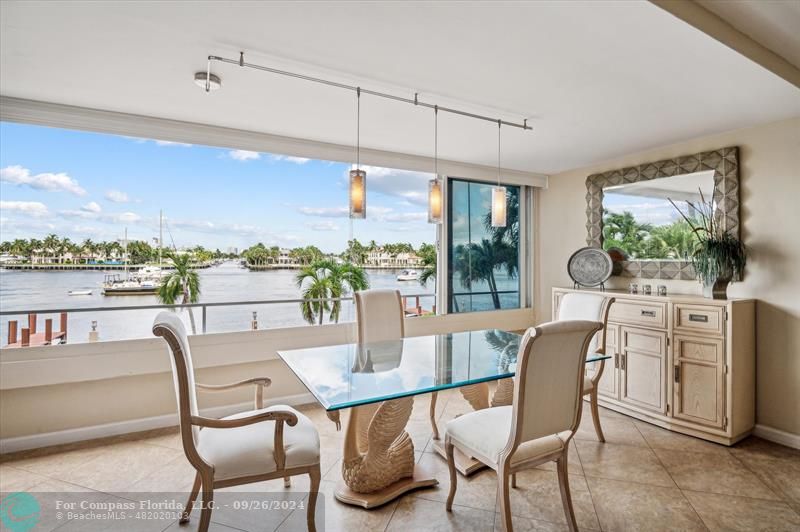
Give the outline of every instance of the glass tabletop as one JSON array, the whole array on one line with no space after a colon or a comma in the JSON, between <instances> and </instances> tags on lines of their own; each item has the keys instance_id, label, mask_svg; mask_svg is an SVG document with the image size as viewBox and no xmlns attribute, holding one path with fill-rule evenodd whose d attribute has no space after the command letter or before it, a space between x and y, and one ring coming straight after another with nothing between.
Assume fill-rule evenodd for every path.
<instances>
[{"instance_id":1,"label":"glass tabletop","mask_svg":"<svg viewBox=\"0 0 800 532\"><path fill-rule=\"evenodd\" d=\"M514 377L521 335L499 330L482 330L417 337L410 337L395 341L360 344L347 344L321 347L278 351L279 355L325 409L329 411L505 378ZM611 356L591 355L586 363L607 359Z\"/></svg>"}]
</instances>

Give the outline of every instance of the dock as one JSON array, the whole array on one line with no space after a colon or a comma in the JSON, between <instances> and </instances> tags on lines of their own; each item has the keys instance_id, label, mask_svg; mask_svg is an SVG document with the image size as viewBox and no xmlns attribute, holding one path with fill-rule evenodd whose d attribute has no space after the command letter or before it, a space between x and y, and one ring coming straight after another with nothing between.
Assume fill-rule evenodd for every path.
<instances>
[{"instance_id":1,"label":"dock","mask_svg":"<svg viewBox=\"0 0 800 532\"><path fill-rule=\"evenodd\" d=\"M28 327L20 329L19 340L17 336L18 328L18 322L15 320L8 322L8 342L5 348L10 348L31 347L56 344L61 343L66 343L67 337L67 313L63 311L60 315L60 330L53 331L53 319L46 319L44 332L37 332L37 314L28 314Z\"/></svg>"}]
</instances>

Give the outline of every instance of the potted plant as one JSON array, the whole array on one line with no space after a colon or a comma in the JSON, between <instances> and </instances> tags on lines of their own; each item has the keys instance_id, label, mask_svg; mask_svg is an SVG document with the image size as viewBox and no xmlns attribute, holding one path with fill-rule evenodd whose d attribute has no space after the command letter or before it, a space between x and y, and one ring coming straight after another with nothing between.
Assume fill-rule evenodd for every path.
<instances>
[{"instance_id":1,"label":"potted plant","mask_svg":"<svg viewBox=\"0 0 800 532\"><path fill-rule=\"evenodd\" d=\"M701 190L700 192L701 201L697 203L687 201L688 210L685 214L670 198L669 201L691 228L696 237L696 244L691 255L692 262L698 278L703 284L703 293L706 298L727 299L727 287L730 282L741 280L746 261L746 250L744 244L737 238L726 231L715 219L713 200L706 202Z\"/></svg>"}]
</instances>

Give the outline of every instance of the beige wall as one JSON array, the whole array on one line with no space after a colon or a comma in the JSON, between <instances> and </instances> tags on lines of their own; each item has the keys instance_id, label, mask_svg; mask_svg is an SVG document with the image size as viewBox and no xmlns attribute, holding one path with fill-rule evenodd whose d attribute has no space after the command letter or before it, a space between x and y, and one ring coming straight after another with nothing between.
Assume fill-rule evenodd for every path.
<instances>
[{"instance_id":1,"label":"beige wall","mask_svg":"<svg viewBox=\"0 0 800 532\"><path fill-rule=\"evenodd\" d=\"M571 282L566 272L566 263L571 253L585 244L586 177L594 173L729 146L738 146L740 150L742 236L750 252L744 282L733 284L729 290L730 297L757 298L757 423L795 434L800 435L800 117L790 120L696 139L669 146L627 156L601 164L552 176L548 189L541 191L538 200L537 267L538 278L536 294L537 320L546 322L551 312L550 290L555 286L568 286ZM675 281L665 283L648 281L652 284L667 284L673 293L700 293L697 282ZM620 289L633 280L616 278L613 282Z\"/></svg>"}]
</instances>

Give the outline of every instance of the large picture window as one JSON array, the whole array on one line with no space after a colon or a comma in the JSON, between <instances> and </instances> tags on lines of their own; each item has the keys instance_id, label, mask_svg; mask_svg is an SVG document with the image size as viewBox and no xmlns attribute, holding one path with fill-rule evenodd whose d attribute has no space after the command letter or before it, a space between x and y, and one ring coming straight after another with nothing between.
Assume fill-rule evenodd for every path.
<instances>
[{"instance_id":1,"label":"large picture window","mask_svg":"<svg viewBox=\"0 0 800 532\"><path fill-rule=\"evenodd\" d=\"M449 184L447 231L448 239L448 312L455 313L520 308L520 200L520 186L506 186L508 215L506 227L492 227L490 207L492 184L451 178Z\"/></svg>"}]
</instances>

